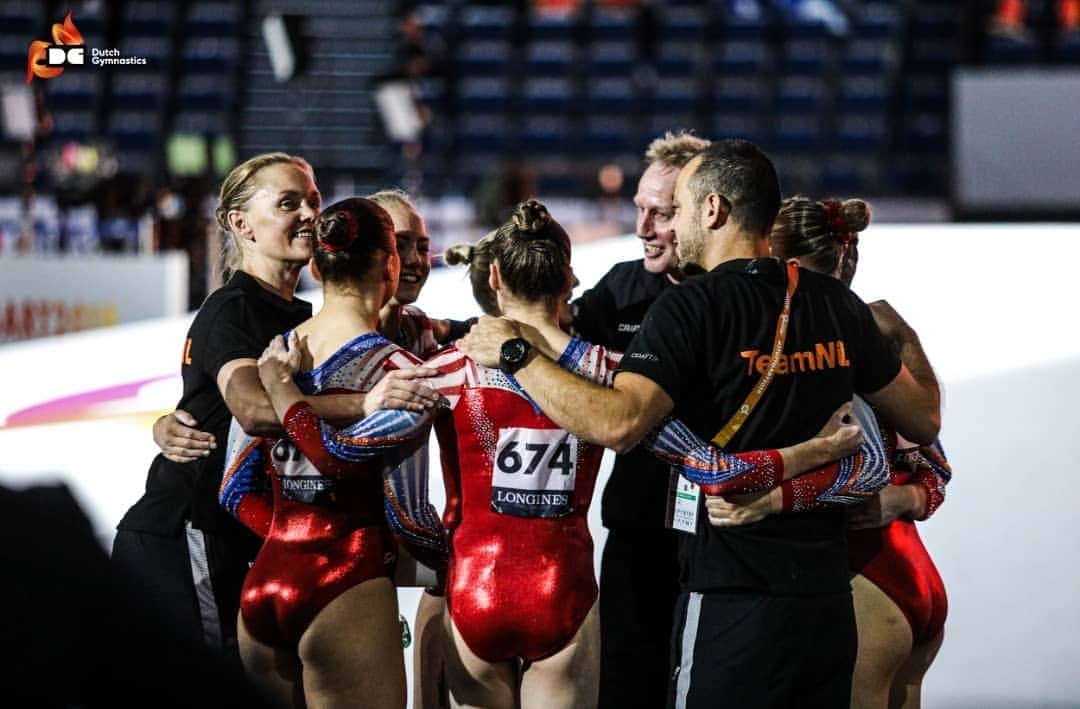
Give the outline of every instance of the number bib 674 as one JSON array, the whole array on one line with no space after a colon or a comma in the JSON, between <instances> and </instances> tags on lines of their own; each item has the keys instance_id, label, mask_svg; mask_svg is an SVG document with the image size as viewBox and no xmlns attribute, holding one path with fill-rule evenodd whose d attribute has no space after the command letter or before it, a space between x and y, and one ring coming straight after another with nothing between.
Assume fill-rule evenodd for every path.
<instances>
[{"instance_id":1,"label":"number bib 674","mask_svg":"<svg viewBox=\"0 0 1080 709\"><path fill-rule=\"evenodd\" d=\"M494 459L491 507L497 513L526 517L548 518L564 516L572 512L578 448L578 439L560 429L500 428Z\"/></svg>"}]
</instances>

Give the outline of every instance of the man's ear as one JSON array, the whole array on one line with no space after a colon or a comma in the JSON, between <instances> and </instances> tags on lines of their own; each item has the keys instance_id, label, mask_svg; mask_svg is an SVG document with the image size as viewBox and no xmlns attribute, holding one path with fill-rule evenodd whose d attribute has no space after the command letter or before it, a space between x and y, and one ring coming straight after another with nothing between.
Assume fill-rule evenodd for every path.
<instances>
[{"instance_id":1,"label":"man's ear","mask_svg":"<svg viewBox=\"0 0 1080 709\"><path fill-rule=\"evenodd\" d=\"M709 193L706 197L702 205L701 212L701 226L707 229L718 229L723 226L726 222L730 213L730 203L726 198L719 194L715 193Z\"/></svg>"},{"instance_id":2,"label":"man's ear","mask_svg":"<svg viewBox=\"0 0 1080 709\"><path fill-rule=\"evenodd\" d=\"M488 284L492 291L497 292L501 286L501 278L498 267L497 262L492 261L490 265Z\"/></svg>"}]
</instances>

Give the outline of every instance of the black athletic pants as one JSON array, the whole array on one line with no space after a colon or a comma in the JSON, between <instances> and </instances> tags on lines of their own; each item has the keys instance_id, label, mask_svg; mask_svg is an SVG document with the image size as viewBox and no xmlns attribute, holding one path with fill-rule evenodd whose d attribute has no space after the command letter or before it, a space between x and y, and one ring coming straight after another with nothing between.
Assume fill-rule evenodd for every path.
<instances>
[{"instance_id":1,"label":"black athletic pants","mask_svg":"<svg viewBox=\"0 0 1080 709\"><path fill-rule=\"evenodd\" d=\"M610 529L602 556L600 580L601 663L598 707L605 709L664 706L670 674L670 645L675 605L679 593L677 551L677 539L674 532L664 529Z\"/></svg>"},{"instance_id":2,"label":"black athletic pants","mask_svg":"<svg viewBox=\"0 0 1080 709\"><path fill-rule=\"evenodd\" d=\"M672 637L673 657L678 666L669 697L668 709L759 707L763 709L804 707L846 709L850 706L851 682L857 647L857 639L851 593L809 596L770 596L735 593L682 593L678 602L678 630Z\"/></svg>"},{"instance_id":3,"label":"black athletic pants","mask_svg":"<svg viewBox=\"0 0 1080 709\"><path fill-rule=\"evenodd\" d=\"M220 653L228 660L238 662L236 625L241 589L248 566L247 553L238 552L236 543L226 543L214 534L192 528L189 522L183 533L175 538L128 530L118 530L113 544L112 561L115 568L141 588L157 611L178 635L194 642L199 642Z\"/></svg>"}]
</instances>

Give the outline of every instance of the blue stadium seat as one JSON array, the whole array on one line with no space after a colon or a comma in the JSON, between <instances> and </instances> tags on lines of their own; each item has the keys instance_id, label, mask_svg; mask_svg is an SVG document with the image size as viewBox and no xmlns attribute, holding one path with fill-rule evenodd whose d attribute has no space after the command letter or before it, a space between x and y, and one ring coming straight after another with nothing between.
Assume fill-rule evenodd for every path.
<instances>
[{"instance_id":1,"label":"blue stadium seat","mask_svg":"<svg viewBox=\"0 0 1080 709\"><path fill-rule=\"evenodd\" d=\"M842 156L832 158L821 168L817 180L820 186L820 193L826 195L844 196L865 194L869 191L875 190L877 181L877 170L874 162L855 159L846 159Z\"/></svg>"},{"instance_id":2,"label":"blue stadium seat","mask_svg":"<svg viewBox=\"0 0 1080 709\"><path fill-rule=\"evenodd\" d=\"M821 75L835 72L835 58L831 40L825 39L802 39L790 39L785 45L780 55L782 59L780 69L784 74Z\"/></svg>"},{"instance_id":3,"label":"blue stadium seat","mask_svg":"<svg viewBox=\"0 0 1080 709\"><path fill-rule=\"evenodd\" d=\"M875 39L885 39L898 37L901 29L901 20L899 12L898 3L890 2L853 3L852 18L852 38Z\"/></svg>"},{"instance_id":4,"label":"blue stadium seat","mask_svg":"<svg viewBox=\"0 0 1080 709\"><path fill-rule=\"evenodd\" d=\"M502 40L483 39L481 40L468 40L462 43L458 50L458 63L463 75L496 74L504 74L509 72L512 56L510 41Z\"/></svg>"},{"instance_id":5,"label":"blue stadium seat","mask_svg":"<svg viewBox=\"0 0 1080 709\"><path fill-rule=\"evenodd\" d=\"M592 41L615 39L627 39L631 37L635 20L635 11L630 8L595 6L589 24L589 36Z\"/></svg>"},{"instance_id":6,"label":"blue stadium seat","mask_svg":"<svg viewBox=\"0 0 1080 709\"><path fill-rule=\"evenodd\" d=\"M706 126L700 125L697 116L691 112L667 112L659 110L649 115L648 127L649 139L661 136L669 131L676 132L680 130L694 131L699 135L711 135L711 130Z\"/></svg>"},{"instance_id":7,"label":"blue stadium seat","mask_svg":"<svg viewBox=\"0 0 1080 709\"><path fill-rule=\"evenodd\" d=\"M714 96L713 107L715 111L733 113L740 112L752 114L768 111L771 107L771 90L769 85L756 78L731 76L716 80L714 87Z\"/></svg>"},{"instance_id":8,"label":"blue stadium seat","mask_svg":"<svg viewBox=\"0 0 1080 709\"><path fill-rule=\"evenodd\" d=\"M839 82L837 96L837 110L843 112L882 112L888 109L891 87L889 79L883 76L844 75Z\"/></svg>"},{"instance_id":9,"label":"blue stadium seat","mask_svg":"<svg viewBox=\"0 0 1080 709\"><path fill-rule=\"evenodd\" d=\"M31 39L44 28L45 21L44 12L44 4L38 0L6 0L0 7L0 26L4 35L21 39L23 44L28 44ZM23 54L25 55L26 48L24 45ZM58 21L63 18L58 18L52 21ZM40 39L46 39L45 35Z\"/></svg>"},{"instance_id":10,"label":"blue stadium seat","mask_svg":"<svg viewBox=\"0 0 1080 709\"><path fill-rule=\"evenodd\" d=\"M772 52L767 42L761 39L734 39L722 41L714 54L714 68L721 76L764 76L769 74L773 69L774 62Z\"/></svg>"},{"instance_id":11,"label":"blue stadium seat","mask_svg":"<svg viewBox=\"0 0 1080 709\"><path fill-rule=\"evenodd\" d=\"M669 5L663 10L663 24L662 35L663 39L699 40L704 37L707 21L705 8L698 6L687 5L683 6Z\"/></svg>"},{"instance_id":12,"label":"blue stadium seat","mask_svg":"<svg viewBox=\"0 0 1080 709\"><path fill-rule=\"evenodd\" d=\"M573 104L578 102L573 102L573 86L571 80L565 78L543 77L526 79L522 88L522 100L525 107L530 111L560 113L568 110Z\"/></svg>"},{"instance_id":13,"label":"blue stadium seat","mask_svg":"<svg viewBox=\"0 0 1080 709\"><path fill-rule=\"evenodd\" d=\"M776 108L784 113L801 113L806 114L818 111L826 99L828 91L828 86L825 79L816 77L804 76L791 76L782 78L778 81L776 95Z\"/></svg>"},{"instance_id":14,"label":"blue stadium seat","mask_svg":"<svg viewBox=\"0 0 1080 709\"><path fill-rule=\"evenodd\" d=\"M55 81L47 82L44 87L46 104L50 109L81 110L95 110L101 98L100 91L103 75L99 72L82 72L79 81Z\"/></svg>"},{"instance_id":15,"label":"blue stadium seat","mask_svg":"<svg viewBox=\"0 0 1080 709\"><path fill-rule=\"evenodd\" d=\"M870 39L856 38L848 42L843 52L842 67L843 74L883 74L891 72L895 65L897 52L895 42L890 39Z\"/></svg>"},{"instance_id":16,"label":"blue stadium seat","mask_svg":"<svg viewBox=\"0 0 1080 709\"><path fill-rule=\"evenodd\" d=\"M161 38L168 38L176 24L177 4L158 0L129 0L124 6L123 17L120 27L120 35L124 37L131 36L149 36Z\"/></svg>"},{"instance_id":17,"label":"blue stadium seat","mask_svg":"<svg viewBox=\"0 0 1080 709\"><path fill-rule=\"evenodd\" d=\"M590 113L598 114L623 113L640 108L636 102L634 87L632 81L626 77L588 77L586 87L586 104Z\"/></svg>"},{"instance_id":18,"label":"blue stadium seat","mask_svg":"<svg viewBox=\"0 0 1080 709\"><path fill-rule=\"evenodd\" d=\"M601 117L588 117L582 147L591 154L608 156L619 153L633 151L635 147L633 137L633 127L631 119L623 117L605 116Z\"/></svg>"},{"instance_id":19,"label":"blue stadium seat","mask_svg":"<svg viewBox=\"0 0 1080 709\"><path fill-rule=\"evenodd\" d=\"M125 72L118 72L113 76L111 103L121 109L158 109L164 107L168 85L168 75L163 72Z\"/></svg>"},{"instance_id":20,"label":"blue stadium seat","mask_svg":"<svg viewBox=\"0 0 1080 709\"><path fill-rule=\"evenodd\" d=\"M53 110L52 115L54 125L52 138L56 140L83 140L97 134L96 110Z\"/></svg>"},{"instance_id":21,"label":"blue stadium seat","mask_svg":"<svg viewBox=\"0 0 1080 709\"><path fill-rule=\"evenodd\" d=\"M460 108L464 111L482 111L503 110L508 104L511 99L509 81L503 77L486 77L482 78L468 78L461 81L459 91Z\"/></svg>"},{"instance_id":22,"label":"blue stadium seat","mask_svg":"<svg viewBox=\"0 0 1080 709\"><path fill-rule=\"evenodd\" d=\"M180 108L186 110L224 110L233 90L231 82L224 74L188 74L180 78L177 88L177 103Z\"/></svg>"},{"instance_id":23,"label":"blue stadium seat","mask_svg":"<svg viewBox=\"0 0 1080 709\"><path fill-rule=\"evenodd\" d=\"M885 148L888 140L888 121L885 113L845 113L837 116L836 139L836 148L842 153L878 153Z\"/></svg>"},{"instance_id":24,"label":"blue stadium seat","mask_svg":"<svg viewBox=\"0 0 1080 709\"><path fill-rule=\"evenodd\" d=\"M797 154L801 155L821 152L824 147L824 134L821 120L816 115L782 115L777 118L773 139L773 145L775 149L791 154Z\"/></svg>"},{"instance_id":25,"label":"blue stadium seat","mask_svg":"<svg viewBox=\"0 0 1080 709\"><path fill-rule=\"evenodd\" d=\"M532 42L526 47L525 63L528 75L533 76L563 76L569 74L577 64L577 49L573 42L566 40L541 40Z\"/></svg>"},{"instance_id":26,"label":"blue stadium seat","mask_svg":"<svg viewBox=\"0 0 1080 709\"><path fill-rule=\"evenodd\" d=\"M226 134L228 130L226 115L220 111L198 111L183 109L174 116L173 129L177 132L205 134Z\"/></svg>"},{"instance_id":27,"label":"blue stadium seat","mask_svg":"<svg viewBox=\"0 0 1080 709\"><path fill-rule=\"evenodd\" d=\"M661 81L656 85L653 100L653 104L656 111L678 111L689 112L694 109L698 97L697 82L692 78L669 78Z\"/></svg>"},{"instance_id":28,"label":"blue stadium seat","mask_svg":"<svg viewBox=\"0 0 1080 709\"><path fill-rule=\"evenodd\" d=\"M151 111L117 110L111 115L109 127L107 133L116 143L118 148L133 151L153 151L160 145L161 137L161 117L159 112Z\"/></svg>"},{"instance_id":29,"label":"blue stadium seat","mask_svg":"<svg viewBox=\"0 0 1080 709\"><path fill-rule=\"evenodd\" d=\"M460 14L460 22L463 35L470 38L506 38L510 36L515 22L515 12L513 8L508 6L464 6Z\"/></svg>"},{"instance_id":30,"label":"blue stadium seat","mask_svg":"<svg viewBox=\"0 0 1080 709\"><path fill-rule=\"evenodd\" d=\"M469 114L459 119L458 134L458 140L463 149L470 153L499 153L509 146L509 133L507 129L507 122L502 114Z\"/></svg>"},{"instance_id":31,"label":"blue stadium seat","mask_svg":"<svg viewBox=\"0 0 1080 709\"><path fill-rule=\"evenodd\" d=\"M573 12L549 12L533 10L529 14L529 27L531 35L535 40L570 40L580 19L579 13Z\"/></svg>"},{"instance_id":32,"label":"blue stadium seat","mask_svg":"<svg viewBox=\"0 0 1080 709\"><path fill-rule=\"evenodd\" d=\"M568 117L551 115L544 116L530 115L522 122L521 143L521 148L524 153L535 155L549 155L553 152L567 151L572 139L572 126Z\"/></svg>"},{"instance_id":33,"label":"blue stadium seat","mask_svg":"<svg viewBox=\"0 0 1080 709\"><path fill-rule=\"evenodd\" d=\"M629 74L635 59L635 50L629 39L621 41L612 41L594 42L589 45L587 65L590 75L623 76Z\"/></svg>"},{"instance_id":34,"label":"blue stadium seat","mask_svg":"<svg viewBox=\"0 0 1080 709\"><path fill-rule=\"evenodd\" d=\"M237 37L201 37L189 36L183 48L183 54L182 69L187 72L208 73L226 73L232 70L239 62L239 46Z\"/></svg>"},{"instance_id":35,"label":"blue stadium seat","mask_svg":"<svg viewBox=\"0 0 1080 709\"><path fill-rule=\"evenodd\" d=\"M242 9L242 3L205 0L197 0L190 5L186 20L186 24L189 37L236 37L242 29L240 26Z\"/></svg>"},{"instance_id":36,"label":"blue stadium seat","mask_svg":"<svg viewBox=\"0 0 1080 709\"><path fill-rule=\"evenodd\" d=\"M704 51L700 43L701 42L670 40L665 37L660 42L657 60L658 71L665 77L685 77L692 76L699 56Z\"/></svg>"}]
</instances>

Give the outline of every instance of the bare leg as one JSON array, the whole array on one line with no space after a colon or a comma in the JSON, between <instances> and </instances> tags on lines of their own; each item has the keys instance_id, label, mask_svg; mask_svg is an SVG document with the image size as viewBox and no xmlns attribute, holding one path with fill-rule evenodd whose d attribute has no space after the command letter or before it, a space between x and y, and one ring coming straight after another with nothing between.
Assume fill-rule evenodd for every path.
<instances>
[{"instance_id":1,"label":"bare leg","mask_svg":"<svg viewBox=\"0 0 1080 709\"><path fill-rule=\"evenodd\" d=\"M319 612L300 639L299 653L303 666L303 683L308 706L312 709L360 707L375 709L405 709L406 682L395 588L389 578L377 578L358 584L336 598Z\"/></svg>"},{"instance_id":2,"label":"bare leg","mask_svg":"<svg viewBox=\"0 0 1080 709\"><path fill-rule=\"evenodd\" d=\"M921 705L921 684L926 673L936 656L943 642L944 631L941 631L936 637L924 644L915 647L907 660L897 673L894 679L889 703L890 709L919 709Z\"/></svg>"},{"instance_id":3,"label":"bare leg","mask_svg":"<svg viewBox=\"0 0 1080 709\"><path fill-rule=\"evenodd\" d=\"M446 635L443 618L446 610L445 598L424 592L420 596L413 635L413 709L446 709L449 705L444 668Z\"/></svg>"},{"instance_id":4,"label":"bare leg","mask_svg":"<svg viewBox=\"0 0 1080 709\"><path fill-rule=\"evenodd\" d=\"M594 604L575 636L567 646L550 657L531 663L523 673L521 692L521 709L591 709L597 707L600 657L600 639L598 605Z\"/></svg>"},{"instance_id":5,"label":"bare leg","mask_svg":"<svg viewBox=\"0 0 1080 709\"><path fill-rule=\"evenodd\" d=\"M454 625L450 612L443 613L446 644L445 671L451 706L456 708L499 709L517 709L518 681L518 670L516 662L489 663L475 655L469 648Z\"/></svg>"},{"instance_id":6,"label":"bare leg","mask_svg":"<svg viewBox=\"0 0 1080 709\"><path fill-rule=\"evenodd\" d=\"M283 707L304 707L303 690L301 681L302 671L299 657L291 650L278 649L260 642L250 635L246 628L242 615L238 614L237 631L240 657L248 678L264 697L276 706Z\"/></svg>"},{"instance_id":7,"label":"bare leg","mask_svg":"<svg viewBox=\"0 0 1080 709\"><path fill-rule=\"evenodd\" d=\"M858 634L858 651L853 679L851 707L855 709L883 709L889 705L890 690L895 676L912 651L912 632L908 621L898 606L879 588L861 575L855 575L851 582Z\"/></svg>"}]
</instances>

